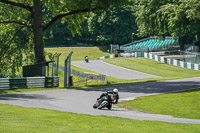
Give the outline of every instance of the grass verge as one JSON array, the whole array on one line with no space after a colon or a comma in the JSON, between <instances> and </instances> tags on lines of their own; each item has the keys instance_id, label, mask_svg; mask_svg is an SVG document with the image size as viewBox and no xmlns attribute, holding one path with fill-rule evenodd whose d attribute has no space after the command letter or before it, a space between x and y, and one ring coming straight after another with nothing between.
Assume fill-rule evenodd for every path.
<instances>
[{"instance_id":1,"label":"grass verge","mask_svg":"<svg viewBox=\"0 0 200 133\"><path fill-rule=\"evenodd\" d=\"M85 56L87 55L89 58L89 60L96 60L100 57L109 55L109 53L101 51L100 48L96 47L58 47L56 48L45 48L45 51L55 54L56 53L63 53L60 56L60 65L64 66L64 62L66 58L71 51L73 51L72 57L72 61L84 61Z\"/></svg>"},{"instance_id":2,"label":"grass verge","mask_svg":"<svg viewBox=\"0 0 200 133\"><path fill-rule=\"evenodd\" d=\"M126 102L121 102L117 105L124 108L125 108L126 104L128 104L128 108L131 109L133 108L138 109L142 111L145 111L158 114L170 115L172 116L185 118L200 119L200 89L196 89L196 90L189 91L178 93L173 93L156 95L141 97L142 98L137 98L134 100Z\"/></svg>"},{"instance_id":3,"label":"grass verge","mask_svg":"<svg viewBox=\"0 0 200 133\"><path fill-rule=\"evenodd\" d=\"M142 133L146 132L151 133L160 133L158 132L167 133L196 133L200 131L200 126L195 124L187 124L169 123L154 121L146 121L134 120L116 117L98 116L94 116L78 114L49 110L34 108L27 108L9 105L0 104L0 120L1 118L0 125L0 132L5 133L43 133L47 132L50 133L54 133L58 132L61 133L72 132L91 133L89 132L96 133L101 133L103 132L108 133L112 132L119 133Z\"/></svg>"},{"instance_id":4,"label":"grass verge","mask_svg":"<svg viewBox=\"0 0 200 133\"><path fill-rule=\"evenodd\" d=\"M200 71L192 70L184 68L178 67L175 66L162 63L148 59L144 58L115 58L117 59L113 59L105 60L105 62L119 66L133 70L134 70L150 74L160 76L160 78L148 79L146 80L152 80L156 81L167 80L180 79L185 78L196 77L200 76Z\"/></svg>"}]
</instances>

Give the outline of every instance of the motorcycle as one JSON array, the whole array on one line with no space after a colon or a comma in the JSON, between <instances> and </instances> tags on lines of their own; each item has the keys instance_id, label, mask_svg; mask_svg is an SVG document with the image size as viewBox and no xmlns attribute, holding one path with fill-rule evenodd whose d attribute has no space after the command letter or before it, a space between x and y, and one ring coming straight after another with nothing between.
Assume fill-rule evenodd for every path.
<instances>
[{"instance_id":1,"label":"motorcycle","mask_svg":"<svg viewBox=\"0 0 200 133\"><path fill-rule=\"evenodd\" d=\"M110 94L106 96L101 97L103 98L98 98L96 102L93 106L94 109L98 108L99 109L108 108L110 110L112 106L112 104L114 101L114 97Z\"/></svg>"}]
</instances>

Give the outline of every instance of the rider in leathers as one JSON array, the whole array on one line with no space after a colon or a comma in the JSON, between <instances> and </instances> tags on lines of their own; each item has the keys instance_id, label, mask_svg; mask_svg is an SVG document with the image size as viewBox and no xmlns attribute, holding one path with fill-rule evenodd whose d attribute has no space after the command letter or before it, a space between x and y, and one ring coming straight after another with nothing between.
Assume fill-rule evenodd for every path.
<instances>
[{"instance_id":1,"label":"rider in leathers","mask_svg":"<svg viewBox=\"0 0 200 133\"><path fill-rule=\"evenodd\" d=\"M111 91L107 91L102 94L98 99L98 100L105 96L107 97L108 101L107 109L108 107L109 111L112 107L112 104L117 104L119 99L118 90L119 89L114 88L116 89L114 89ZM114 97L114 101L111 99L110 95L112 95ZM104 101L103 100L101 101L100 102L100 103Z\"/></svg>"}]
</instances>

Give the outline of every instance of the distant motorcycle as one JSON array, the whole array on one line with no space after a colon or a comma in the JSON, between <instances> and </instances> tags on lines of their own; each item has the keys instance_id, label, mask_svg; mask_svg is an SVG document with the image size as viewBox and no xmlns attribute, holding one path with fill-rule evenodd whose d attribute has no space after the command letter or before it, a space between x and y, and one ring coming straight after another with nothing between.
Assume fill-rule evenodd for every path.
<instances>
[{"instance_id":1,"label":"distant motorcycle","mask_svg":"<svg viewBox=\"0 0 200 133\"><path fill-rule=\"evenodd\" d=\"M103 98L98 98L96 102L93 106L94 109L97 109L95 108L99 109L108 108L110 110L112 106L113 101L114 103L114 99L113 95L110 94L106 96L101 97Z\"/></svg>"}]
</instances>

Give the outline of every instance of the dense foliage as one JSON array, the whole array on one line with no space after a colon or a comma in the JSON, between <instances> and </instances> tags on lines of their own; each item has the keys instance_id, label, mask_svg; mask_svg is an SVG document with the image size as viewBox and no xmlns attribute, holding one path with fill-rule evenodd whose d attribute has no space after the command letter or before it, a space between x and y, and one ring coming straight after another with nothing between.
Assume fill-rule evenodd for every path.
<instances>
[{"instance_id":1,"label":"dense foliage","mask_svg":"<svg viewBox=\"0 0 200 133\"><path fill-rule=\"evenodd\" d=\"M89 45L105 45L109 46L111 44L124 44L128 43L132 41L132 33L136 33L137 31L137 26L135 22L134 9L130 6L123 6L119 7L111 7L107 10L110 12L105 12L101 14L97 14L93 13L87 17L87 19L82 25L82 29L80 32L81 35L72 36L70 31L66 29L64 29L67 25L67 23L62 24L59 20L50 28L46 31L45 36L46 37L45 42L46 46L57 46L55 45L64 46L84 45L88 46ZM133 36L133 40L138 40L137 36Z\"/></svg>"},{"instance_id":2,"label":"dense foliage","mask_svg":"<svg viewBox=\"0 0 200 133\"><path fill-rule=\"evenodd\" d=\"M131 42L132 38L132 33L136 33L137 31L137 27L135 21L134 11L131 6L121 6L120 8L112 7L108 10L110 10L109 14L103 14L100 16L94 14L90 17L88 21L89 29L90 33L96 37L96 41L100 44L102 45L119 44L123 44ZM135 35L133 39L135 40L137 39Z\"/></svg>"},{"instance_id":3,"label":"dense foliage","mask_svg":"<svg viewBox=\"0 0 200 133\"><path fill-rule=\"evenodd\" d=\"M137 18L137 22L139 29L139 35L141 36L152 35L156 35L160 36L165 35L171 35L174 37L182 37L187 36L193 34L197 34L200 30L200 1L198 0L164 0L160 1L154 0L137 0L137 7L138 9L136 13Z\"/></svg>"},{"instance_id":4,"label":"dense foliage","mask_svg":"<svg viewBox=\"0 0 200 133\"><path fill-rule=\"evenodd\" d=\"M30 1L24 0L0 0L0 74L10 71L15 75L15 72L22 64L23 57L27 56L25 64L29 61L37 63L45 61L44 52L44 38L46 43L55 45L59 44L67 46L79 44L92 44L99 45L124 44L136 39L138 35L140 37L153 36L161 36L170 35L174 37L179 37L179 42L183 45L185 37L197 38L196 44L200 45L200 0L164 0L160 1L156 0L92 0L94 1L86 0L62 0L58 1L52 0L34 0Z\"/></svg>"},{"instance_id":5,"label":"dense foliage","mask_svg":"<svg viewBox=\"0 0 200 133\"><path fill-rule=\"evenodd\" d=\"M97 13L99 14L103 12L107 12L110 5L114 6L118 6L122 5L127 4L128 0L92 0L94 1L86 0L62 0L58 1L52 0L34 0L30 1L22 0L0 0L0 39L1 47L0 52L1 56L0 61L0 72L1 74L5 72L12 71L14 74L17 68L22 65L23 52L28 51L33 51L34 55L34 63L39 63L45 61L44 55L43 32L45 31L53 24L58 20L61 20L62 23L67 23L66 28L71 29L72 35L79 34L80 36L80 31L82 28L81 24L85 21L86 18L89 14L89 12ZM24 33L24 30L26 35L24 37L19 34ZM24 40L25 42L24 46L21 45Z\"/></svg>"}]
</instances>

